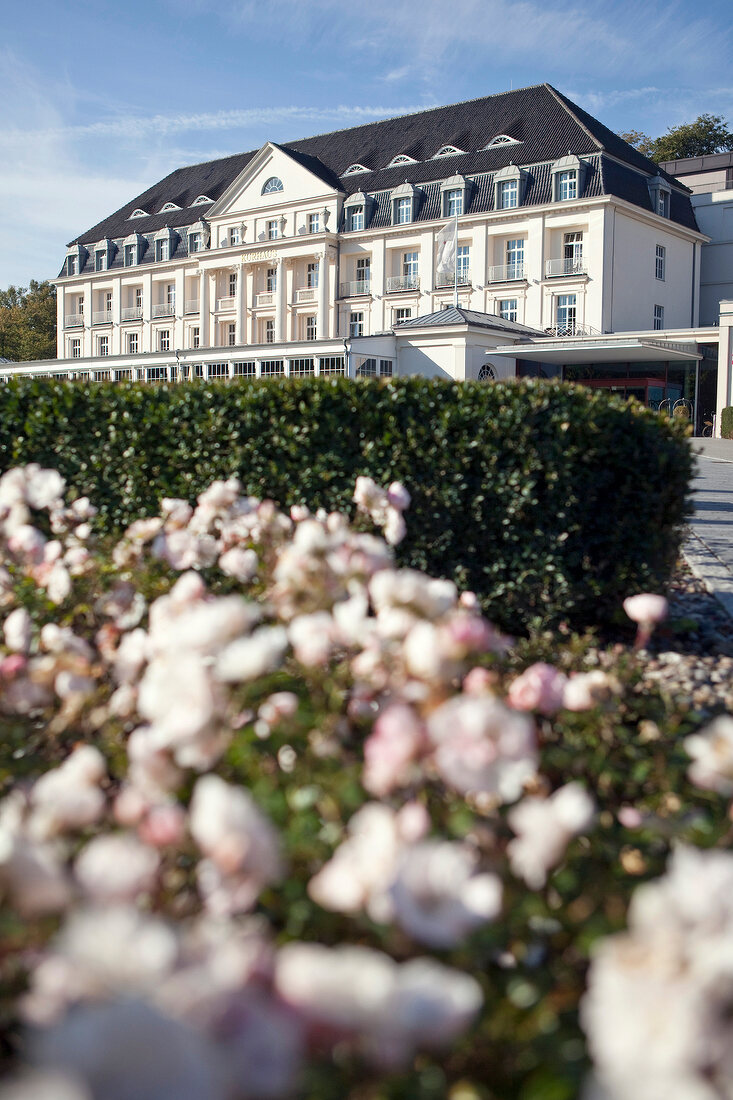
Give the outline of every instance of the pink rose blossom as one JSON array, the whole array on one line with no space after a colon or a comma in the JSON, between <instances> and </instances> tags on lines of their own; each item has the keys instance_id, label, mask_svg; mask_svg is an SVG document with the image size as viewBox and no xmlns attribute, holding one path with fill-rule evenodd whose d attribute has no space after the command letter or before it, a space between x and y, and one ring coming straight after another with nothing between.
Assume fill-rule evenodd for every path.
<instances>
[{"instance_id":1,"label":"pink rose blossom","mask_svg":"<svg viewBox=\"0 0 733 1100\"><path fill-rule=\"evenodd\" d=\"M553 715L563 706L563 694L567 679L559 670L548 664L540 662L527 668L510 686L507 696L507 702L517 710L536 710L545 715Z\"/></svg>"}]
</instances>

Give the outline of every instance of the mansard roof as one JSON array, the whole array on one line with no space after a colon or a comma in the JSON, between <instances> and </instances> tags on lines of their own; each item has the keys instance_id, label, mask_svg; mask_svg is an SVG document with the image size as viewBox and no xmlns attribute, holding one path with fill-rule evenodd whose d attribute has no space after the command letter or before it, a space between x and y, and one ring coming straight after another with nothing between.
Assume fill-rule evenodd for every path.
<instances>
[{"instance_id":1,"label":"mansard roof","mask_svg":"<svg viewBox=\"0 0 733 1100\"><path fill-rule=\"evenodd\" d=\"M685 188L643 155L547 83L280 144L281 148L333 189L346 194L358 191L387 193L406 180L414 184L432 183L457 173L471 176L491 174L513 162L523 166L547 164L571 152L581 158L605 153L600 193L616 195L651 211L652 207L643 177L661 174L678 189L678 200L672 202L671 219L696 229L694 217ZM130 233L130 216L134 210L158 211L169 202L181 208L136 219L134 226L144 233L154 232L168 225L176 229L198 220L202 209L191 205L203 194L215 202L255 155L256 150L178 169L71 242L77 243L125 237ZM377 166L371 171L343 177L345 170L354 163ZM436 160L435 150L449 144L465 152ZM414 158L415 162L384 168L401 153ZM518 141L485 148L498 135L506 135Z\"/></svg>"}]
</instances>

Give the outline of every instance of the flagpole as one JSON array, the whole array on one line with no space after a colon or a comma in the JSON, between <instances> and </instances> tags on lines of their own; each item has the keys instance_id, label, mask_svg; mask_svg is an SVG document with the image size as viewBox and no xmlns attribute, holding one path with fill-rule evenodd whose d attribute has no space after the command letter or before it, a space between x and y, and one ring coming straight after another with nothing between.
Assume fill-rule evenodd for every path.
<instances>
[{"instance_id":1,"label":"flagpole","mask_svg":"<svg viewBox=\"0 0 733 1100\"><path fill-rule=\"evenodd\" d=\"M454 307L457 308L458 304L458 280L457 273L458 223L458 212L456 209L455 220L454 255Z\"/></svg>"}]
</instances>

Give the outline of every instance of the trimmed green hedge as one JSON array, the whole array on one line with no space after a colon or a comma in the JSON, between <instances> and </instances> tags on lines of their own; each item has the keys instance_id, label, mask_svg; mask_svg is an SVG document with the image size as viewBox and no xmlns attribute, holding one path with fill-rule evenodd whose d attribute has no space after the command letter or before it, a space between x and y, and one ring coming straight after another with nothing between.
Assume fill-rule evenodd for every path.
<instances>
[{"instance_id":1,"label":"trimmed green hedge","mask_svg":"<svg viewBox=\"0 0 733 1100\"><path fill-rule=\"evenodd\" d=\"M729 406L724 408L721 413L721 438L733 439L733 406Z\"/></svg>"},{"instance_id":2,"label":"trimmed green hedge","mask_svg":"<svg viewBox=\"0 0 733 1100\"><path fill-rule=\"evenodd\" d=\"M89 495L102 510L101 520L107 531L117 531L133 518L156 512L162 496L195 497L212 479L236 474L252 494L270 496L285 506L298 502L349 511L356 475L366 473L382 484L401 479L413 495L407 538L399 549L402 562L454 580L478 593L491 617L507 629L524 631L567 620L577 625L607 621L630 592L663 589L673 566L685 520L692 459L687 426L586 387L529 381L500 384L456 384L412 378L384 384L341 379L150 387L18 380L0 390L0 469L34 460L59 469L76 492Z\"/></svg>"}]
</instances>

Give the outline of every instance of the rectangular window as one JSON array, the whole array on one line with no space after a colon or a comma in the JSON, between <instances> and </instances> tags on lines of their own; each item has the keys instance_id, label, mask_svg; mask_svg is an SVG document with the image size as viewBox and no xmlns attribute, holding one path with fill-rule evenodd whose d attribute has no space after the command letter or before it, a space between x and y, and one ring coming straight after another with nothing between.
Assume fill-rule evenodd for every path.
<instances>
[{"instance_id":1,"label":"rectangular window","mask_svg":"<svg viewBox=\"0 0 733 1100\"><path fill-rule=\"evenodd\" d=\"M234 373L234 377L256 377L256 365L254 361L242 361L233 363Z\"/></svg>"},{"instance_id":2,"label":"rectangular window","mask_svg":"<svg viewBox=\"0 0 733 1100\"><path fill-rule=\"evenodd\" d=\"M227 326L227 346L236 346L236 323L229 323Z\"/></svg>"},{"instance_id":3,"label":"rectangular window","mask_svg":"<svg viewBox=\"0 0 733 1100\"><path fill-rule=\"evenodd\" d=\"M197 379L204 379L204 368L202 363L198 363L193 365L193 377Z\"/></svg>"},{"instance_id":4,"label":"rectangular window","mask_svg":"<svg viewBox=\"0 0 733 1100\"><path fill-rule=\"evenodd\" d=\"M393 324L398 324L408 320L411 318L411 308L407 307L402 307L394 309L393 313Z\"/></svg>"},{"instance_id":5,"label":"rectangular window","mask_svg":"<svg viewBox=\"0 0 733 1100\"><path fill-rule=\"evenodd\" d=\"M170 350L170 330L160 330L158 334L158 351L166 351L166 352Z\"/></svg>"},{"instance_id":6,"label":"rectangular window","mask_svg":"<svg viewBox=\"0 0 733 1100\"><path fill-rule=\"evenodd\" d=\"M356 377L377 377L377 360L374 358L367 358L359 365L356 371Z\"/></svg>"},{"instance_id":7,"label":"rectangular window","mask_svg":"<svg viewBox=\"0 0 733 1100\"><path fill-rule=\"evenodd\" d=\"M349 336L352 338L364 336L364 316L363 312L350 312L349 331Z\"/></svg>"},{"instance_id":8,"label":"rectangular window","mask_svg":"<svg viewBox=\"0 0 733 1100\"><path fill-rule=\"evenodd\" d=\"M284 364L282 360L265 360L261 362L260 371L261 377L269 377L283 375L284 373Z\"/></svg>"},{"instance_id":9,"label":"rectangular window","mask_svg":"<svg viewBox=\"0 0 733 1100\"><path fill-rule=\"evenodd\" d=\"M128 354L137 354L139 350L139 337L137 333L128 333L127 338L127 350Z\"/></svg>"},{"instance_id":10,"label":"rectangular window","mask_svg":"<svg viewBox=\"0 0 733 1100\"><path fill-rule=\"evenodd\" d=\"M112 301L113 297L112 292L105 292L104 304L105 312L111 315L112 309Z\"/></svg>"},{"instance_id":11,"label":"rectangular window","mask_svg":"<svg viewBox=\"0 0 733 1100\"><path fill-rule=\"evenodd\" d=\"M102 336L98 338L98 356L107 356L109 353L109 338L106 336Z\"/></svg>"},{"instance_id":12,"label":"rectangular window","mask_svg":"<svg viewBox=\"0 0 733 1100\"><path fill-rule=\"evenodd\" d=\"M499 301L499 316L504 319L513 322L517 322L518 309L517 311L518 300L515 297L510 299L504 299Z\"/></svg>"},{"instance_id":13,"label":"rectangular window","mask_svg":"<svg viewBox=\"0 0 733 1100\"><path fill-rule=\"evenodd\" d=\"M77 338L78 339L72 339L70 343L71 349L71 359L81 358L81 340Z\"/></svg>"},{"instance_id":14,"label":"rectangular window","mask_svg":"<svg viewBox=\"0 0 733 1100\"><path fill-rule=\"evenodd\" d=\"M268 268L266 271L266 292L275 292L277 288L277 268Z\"/></svg>"},{"instance_id":15,"label":"rectangular window","mask_svg":"<svg viewBox=\"0 0 733 1100\"><path fill-rule=\"evenodd\" d=\"M136 262L136 253L137 249L135 244L129 244L124 246L124 266L133 266Z\"/></svg>"},{"instance_id":16,"label":"rectangular window","mask_svg":"<svg viewBox=\"0 0 733 1100\"><path fill-rule=\"evenodd\" d=\"M191 233L189 236L189 253L193 254L201 251L201 233Z\"/></svg>"},{"instance_id":17,"label":"rectangular window","mask_svg":"<svg viewBox=\"0 0 733 1100\"><path fill-rule=\"evenodd\" d=\"M275 219L267 221L267 238L270 240L278 239L279 233L278 221Z\"/></svg>"},{"instance_id":18,"label":"rectangular window","mask_svg":"<svg viewBox=\"0 0 733 1100\"><path fill-rule=\"evenodd\" d=\"M156 261L160 262L169 260L169 238L156 240Z\"/></svg>"},{"instance_id":19,"label":"rectangular window","mask_svg":"<svg viewBox=\"0 0 733 1100\"><path fill-rule=\"evenodd\" d=\"M381 377L391 377L393 374L393 361L390 359L380 359L380 370L379 372Z\"/></svg>"},{"instance_id":20,"label":"rectangular window","mask_svg":"<svg viewBox=\"0 0 733 1100\"><path fill-rule=\"evenodd\" d=\"M363 206L351 208L349 219L349 229L352 231L364 230L364 210Z\"/></svg>"},{"instance_id":21,"label":"rectangular window","mask_svg":"<svg viewBox=\"0 0 733 1100\"><path fill-rule=\"evenodd\" d=\"M665 280L666 257L666 247L659 245L656 246L655 261L655 275L656 279L663 281Z\"/></svg>"},{"instance_id":22,"label":"rectangular window","mask_svg":"<svg viewBox=\"0 0 733 1100\"><path fill-rule=\"evenodd\" d=\"M199 348L200 344L200 328L197 326L191 328L191 348Z\"/></svg>"},{"instance_id":23,"label":"rectangular window","mask_svg":"<svg viewBox=\"0 0 733 1100\"><path fill-rule=\"evenodd\" d=\"M558 173L557 182L557 199L560 201L572 200L577 198L577 172L573 170Z\"/></svg>"},{"instance_id":24,"label":"rectangular window","mask_svg":"<svg viewBox=\"0 0 733 1100\"><path fill-rule=\"evenodd\" d=\"M356 293L368 293L370 288L370 256L357 258L356 267L356 278L357 282Z\"/></svg>"},{"instance_id":25,"label":"rectangular window","mask_svg":"<svg viewBox=\"0 0 733 1100\"><path fill-rule=\"evenodd\" d=\"M237 226L230 228L229 239L232 246L241 244L241 228Z\"/></svg>"},{"instance_id":26,"label":"rectangular window","mask_svg":"<svg viewBox=\"0 0 733 1100\"><path fill-rule=\"evenodd\" d=\"M77 312L82 318L84 314L84 297L82 296L78 298Z\"/></svg>"},{"instance_id":27,"label":"rectangular window","mask_svg":"<svg viewBox=\"0 0 733 1100\"><path fill-rule=\"evenodd\" d=\"M398 198L396 205L396 216L395 220L397 224L405 224L411 222L412 218L412 199L409 197Z\"/></svg>"},{"instance_id":28,"label":"rectangular window","mask_svg":"<svg viewBox=\"0 0 733 1100\"><path fill-rule=\"evenodd\" d=\"M305 319L305 339L308 341L313 341L317 339L317 320L316 316L307 316Z\"/></svg>"},{"instance_id":29,"label":"rectangular window","mask_svg":"<svg viewBox=\"0 0 733 1100\"><path fill-rule=\"evenodd\" d=\"M466 245L459 245L457 249L456 259L457 277L458 284L467 284L470 280L470 246Z\"/></svg>"},{"instance_id":30,"label":"rectangular window","mask_svg":"<svg viewBox=\"0 0 733 1100\"><path fill-rule=\"evenodd\" d=\"M77 257L73 256L69 256L67 259L67 275L77 275Z\"/></svg>"},{"instance_id":31,"label":"rectangular window","mask_svg":"<svg viewBox=\"0 0 733 1100\"><path fill-rule=\"evenodd\" d=\"M275 343L275 323L274 319L267 319L265 322L265 343Z\"/></svg>"},{"instance_id":32,"label":"rectangular window","mask_svg":"<svg viewBox=\"0 0 733 1100\"><path fill-rule=\"evenodd\" d=\"M148 367L146 371L146 381L149 383L162 383L168 381L168 372L166 367L162 367Z\"/></svg>"},{"instance_id":33,"label":"rectangular window","mask_svg":"<svg viewBox=\"0 0 733 1100\"><path fill-rule=\"evenodd\" d=\"M415 251L403 253L402 273L405 278L409 281L408 285L414 285L418 279L419 265L419 253Z\"/></svg>"},{"instance_id":34,"label":"rectangular window","mask_svg":"<svg viewBox=\"0 0 733 1100\"><path fill-rule=\"evenodd\" d=\"M319 284L319 267L318 263L308 263L306 271L306 286L309 288L317 288Z\"/></svg>"},{"instance_id":35,"label":"rectangular window","mask_svg":"<svg viewBox=\"0 0 733 1100\"><path fill-rule=\"evenodd\" d=\"M166 304L171 307L175 308L175 284L171 283L166 285Z\"/></svg>"},{"instance_id":36,"label":"rectangular window","mask_svg":"<svg viewBox=\"0 0 733 1100\"><path fill-rule=\"evenodd\" d=\"M518 180L508 180L501 182L499 189L499 209L505 209L514 208L518 206Z\"/></svg>"},{"instance_id":37,"label":"rectangular window","mask_svg":"<svg viewBox=\"0 0 733 1100\"><path fill-rule=\"evenodd\" d=\"M291 377L299 377L310 376L315 373L314 358L299 358L290 360L289 367L289 373Z\"/></svg>"},{"instance_id":38,"label":"rectangular window","mask_svg":"<svg viewBox=\"0 0 733 1100\"><path fill-rule=\"evenodd\" d=\"M237 292L237 273L230 273L228 280L228 287L229 297L235 297Z\"/></svg>"},{"instance_id":39,"label":"rectangular window","mask_svg":"<svg viewBox=\"0 0 733 1100\"><path fill-rule=\"evenodd\" d=\"M216 378L228 378L229 374L228 363L210 363L208 366L208 375L209 379Z\"/></svg>"},{"instance_id":40,"label":"rectangular window","mask_svg":"<svg viewBox=\"0 0 733 1100\"><path fill-rule=\"evenodd\" d=\"M320 359L320 375L345 375L345 362L343 356L334 356L332 357L324 357Z\"/></svg>"},{"instance_id":41,"label":"rectangular window","mask_svg":"<svg viewBox=\"0 0 733 1100\"><path fill-rule=\"evenodd\" d=\"M320 213L310 213L308 219L308 229L309 233L316 233L320 232Z\"/></svg>"},{"instance_id":42,"label":"rectangular window","mask_svg":"<svg viewBox=\"0 0 733 1100\"><path fill-rule=\"evenodd\" d=\"M142 308L143 304L143 292L142 288L135 288L135 306L140 309Z\"/></svg>"},{"instance_id":43,"label":"rectangular window","mask_svg":"<svg viewBox=\"0 0 733 1100\"><path fill-rule=\"evenodd\" d=\"M506 276L509 279L520 279L524 277L524 247L525 243L524 239L511 239L506 241L506 265L507 269Z\"/></svg>"},{"instance_id":44,"label":"rectangular window","mask_svg":"<svg viewBox=\"0 0 733 1100\"><path fill-rule=\"evenodd\" d=\"M577 315L576 294L567 294L557 296L556 309L556 321L558 329L563 333L571 335L575 334Z\"/></svg>"},{"instance_id":45,"label":"rectangular window","mask_svg":"<svg viewBox=\"0 0 733 1100\"><path fill-rule=\"evenodd\" d=\"M104 250L100 250L95 253L95 271L104 271L106 268L106 256Z\"/></svg>"},{"instance_id":46,"label":"rectangular window","mask_svg":"<svg viewBox=\"0 0 733 1100\"><path fill-rule=\"evenodd\" d=\"M445 212L446 216L451 216L462 215L463 211L463 193L462 189L453 189L446 192L445 203Z\"/></svg>"},{"instance_id":47,"label":"rectangular window","mask_svg":"<svg viewBox=\"0 0 733 1100\"><path fill-rule=\"evenodd\" d=\"M657 212L659 216L666 218L669 216L669 194L659 189L657 196Z\"/></svg>"},{"instance_id":48,"label":"rectangular window","mask_svg":"<svg viewBox=\"0 0 733 1100\"><path fill-rule=\"evenodd\" d=\"M664 306L655 304L654 307L653 330L662 330L664 327Z\"/></svg>"}]
</instances>

